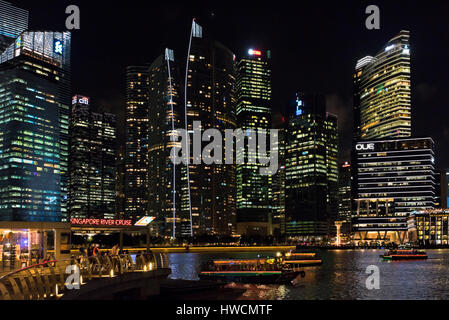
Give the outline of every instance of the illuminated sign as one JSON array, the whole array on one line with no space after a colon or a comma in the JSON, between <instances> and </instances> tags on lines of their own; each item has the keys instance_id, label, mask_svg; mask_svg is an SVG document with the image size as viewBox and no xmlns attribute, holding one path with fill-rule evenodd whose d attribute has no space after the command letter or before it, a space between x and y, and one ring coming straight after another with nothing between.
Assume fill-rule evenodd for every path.
<instances>
[{"instance_id":1,"label":"illuminated sign","mask_svg":"<svg viewBox=\"0 0 449 320\"><path fill-rule=\"evenodd\" d=\"M89 98L87 97L80 97L78 100L79 103L82 104L87 104L85 105L89 104Z\"/></svg>"},{"instance_id":2,"label":"illuminated sign","mask_svg":"<svg viewBox=\"0 0 449 320\"><path fill-rule=\"evenodd\" d=\"M408 46L409 45L405 45L403 50L403 54L410 55L410 50Z\"/></svg>"},{"instance_id":3,"label":"illuminated sign","mask_svg":"<svg viewBox=\"0 0 449 320\"><path fill-rule=\"evenodd\" d=\"M249 49L248 52L249 55L254 55L261 56L262 52L261 54L261 51L257 50Z\"/></svg>"},{"instance_id":4,"label":"illuminated sign","mask_svg":"<svg viewBox=\"0 0 449 320\"><path fill-rule=\"evenodd\" d=\"M76 103L88 105L89 103L89 97L81 96L74 96L72 99L72 104L76 104Z\"/></svg>"},{"instance_id":5,"label":"illuminated sign","mask_svg":"<svg viewBox=\"0 0 449 320\"><path fill-rule=\"evenodd\" d=\"M135 226L146 226L150 224L154 219L155 221L155 217L151 216L145 216L135 223Z\"/></svg>"},{"instance_id":6,"label":"illuminated sign","mask_svg":"<svg viewBox=\"0 0 449 320\"><path fill-rule=\"evenodd\" d=\"M305 105L304 104L302 100L297 100L296 113L297 116L302 115L304 112L301 107Z\"/></svg>"},{"instance_id":7,"label":"illuminated sign","mask_svg":"<svg viewBox=\"0 0 449 320\"><path fill-rule=\"evenodd\" d=\"M55 40L54 45L54 51L56 54L60 54L62 55L63 46L61 41L59 40Z\"/></svg>"},{"instance_id":8,"label":"illuminated sign","mask_svg":"<svg viewBox=\"0 0 449 320\"><path fill-rule=\"evenodd\" d=\"M395 47L395 45L389 45L391 46L387 46L385 49L385 51L389 51Z\"/></svg>"},{"instance_id":9,"label":"illuminated sign","mask_svg":"<svg viewBox=\"0 0 449 320\"><path fill-rule=\"evenodd\" d=\"M358 144L356 145L356 149L357 151L374 150L374 145L373 143L370 143L366 144Z\"/></svg>"},{"instance_id":10,"label":"illuminated sign","mask_svg":"<svg viewBox=\"0 0 449 320\"><path fill-rule=\"evenodd\" d=\"M97 226L132 226L132 220L112 219L99 219L79 218L71 218L69 222L73 225Z\"/></svg>"}]
</instances>

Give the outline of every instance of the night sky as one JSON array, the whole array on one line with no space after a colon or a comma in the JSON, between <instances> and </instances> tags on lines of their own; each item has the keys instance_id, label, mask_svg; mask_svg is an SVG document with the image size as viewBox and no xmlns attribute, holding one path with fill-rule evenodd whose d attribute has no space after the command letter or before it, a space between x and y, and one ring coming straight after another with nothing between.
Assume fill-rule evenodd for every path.
<instances>
[{"instance_id":1,"label":"night sky","mask_svg":"<svg viewBox=\"0 0 449 320\"><path fill-rule=\"evenodd\" d=\"M119 136L122 141L124 136L125 84L125 69L127 65L135 65L151 62L168 46L185 61L192 17L196 17L205 34L212 36L232 50L239 57L250 48L272 51L273 86L273 109L282 110L294 96L296 91L321 92L327 95L328 110L339 117L341 160L349 160L352 135L352 77L356 61L366 55L375 55L387 42L402 29L411 31L412 105L412 116L413 134L417 136L432 136L437 144L437 165L441 168L449 167L449 102L447 98L449 91L449 1L422 1L269 1L179 1L93 1L77 0L33 1L7 0L30 11L30 30L65 30L65 7L71 4L79 5L81 13L81 29L72 33L72 78L74 91L91 97L103 110L117 114L119 123ZM367 30L365 26L365 8L373 3L380 7L381 21L380 30Z\"/></svg>"}]
</instances>

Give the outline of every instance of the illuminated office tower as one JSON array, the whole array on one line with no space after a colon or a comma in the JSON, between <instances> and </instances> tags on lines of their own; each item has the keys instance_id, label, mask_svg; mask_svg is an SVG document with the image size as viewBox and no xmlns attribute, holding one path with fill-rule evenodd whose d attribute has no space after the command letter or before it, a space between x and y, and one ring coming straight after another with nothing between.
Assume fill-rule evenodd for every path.
<instances>
[{"instance_id":1,"label":"illuminated office tower","mask_svg":"<svg viewBox=\"0 0 449 320\"><path fill-rule=\"evenodd\" d=\"M72 108L70 122L69 178L69 191L68 206L70 218L97 218L102 219L115 218L116 214L115 203L115 179L116 169L115 165L116 149L116 119L114 114L93 112L90 98L76 94L72 99Z\"/></svg>"},{"instance_id":2,"label":"illuminated office tower","mask_svg":"<svg viewBox=\"0 0 449 320\"><path fill-rule=\"evenodd\" d=\"M439 169L435 170L435 207L438 208L447 208L447 181L446 170L442 170Z\"/></svg>"},{"instance_id":3,"label":"illuminated office tower","mask_svg":"<svg viewBox=\"0 0 449 320\"><path fill-rule=\"evenodd\" d=\"M445 177L446 182L446 186L445 188L443 187L446 191L447 195L446 194L446 199L445 204L446 202L446 207L449 203L449 192L448 194L449 186L449 170L446 169L446 179Z\"/></svg>"},{"instance_id":4,"label":"illuminated office tower","mask_svg":"<svg viewBox=\"0 0 449 320\"><path fill-rule=\"evenodd\" d=\"M190 49L186 74L185 90L186 94L186 125L189 131L193 130L193 121L201 121L202 130L213 128L220 130L224 136L224 129L234 129L236 125L235 118L235 103L233 93L235 82L235 56L230 50L218 42L203 36L203 28L194 21L192 27ZM191 218L191 228L189 234L230 234L235 231L235 165L215 164L193 164L193 158L200 156L193 153L193 146L190 152L190 166L182 166L188 171L183 175L184 191L182 198L182 209ZM226 160L225 155L225 148L223 148L223 164ZM202 142L202 149L210 142Z\"/></svg>"},{"instance_id":5,"label":"illuminated office tower","mask_svg":"<svg viewBox=\"0 0 449 320\"><path fill-rule=\"evenodd\" d=\"M268 138L271 127L271 69L270 64L271 52L252 49L248 49L248 53L237 62L236 97L236 111L238 127L245 132L250 129L265 133ZM236 165L237 206L237 234L257 234L268 235L273 233L273 226L271 206L271 180L272 176L259 174L259 169L263 165L259 163L254 164L246 163ZM243 150L236 150L237 153L242 152L246 160L250 157L247 144Z\"/></svg>"},{"instance_id":6,"label":"illuminated office tower","mask_svg":"<svg viewBox=\"0 0 449 320\"><path fill-rule=\"evenodd\" d=\"M182 217L180 211L181 169L181 165L174 165L170 158L170 153L174 144L173 140L177 140L176 129L182 128L183 106L181 102L181 96L179 82L179 72L172 49L167 49L149 66L149 194L149 215L156 217L155 222L161 235L174 237L182 235L182 230L189 227L190 222L189 217ZM182 143L178 142L178 147Z\"/></svg>"},{"instance_id":7,"label":"illuminated office tower","mask_svg":"<svg viewBox=\"0 0 449 320\"><path fill-rule=\"evenodd\" d=\"M118 153L116 159L116 175L115 179L116 183L115 187L116 193L116 219L123 219L125 216L125 186L125 157L124 146L120 146L118 149Z\"/></svg>"},{"instance_id":8,"label":"illuminated office tower","mask_svg":"<svg viewBox=\"0 0 449 320\"><path fill-rule=\"evenodd\" d=\"M354 78L354 137L356 141L361 140L408 137L411 135L411 96L409 31L401 31L398 35L391 39L381 51L374 57L368 56L361 59L357 62Z\"/></svg>"},{"instance_id":9,"label":"illuminated office tower","mask_svg":"<svg viewBox=\"0 0 449 320\"><path fill-rule=\"evenodd\" d=\"M345 162L339 167L338 188L338 221L350 221L351 217L352 210L351 185L351 165L349 162Z\"/></svg>"},{"instance_id":10,"label":"illuminated office tower","mask_svg":"<svg viewBox=\"0 0 449 320\"><path fill-rule=\"evenodd\" d=\"M10 3L2 0L0 0L0 54L14 42L22 32L28 29L28 11L14 6Z\"/></svg>"},{"instance_id":11,"label":"illuminated office tower","mask_svg":"<svg viewBox=\"0 0 449 320\"><path fill-rule=\"evenodd\" d=\"M331 222L335 217L337 184L338 178L337 157L338 153L337 118L326 112L324 95L316 94L300 94L290 108L290 118L288 123L285 156L285 188L286 198L285 202L286 230L287 235L298 237L305 241L310 240L322 240L329 234Z\"/></svg>"},{"instance_id":12,"label":"illuminated office tower","mask_svg":"<svg viewBox=\"0 0 449 320\"><path fill-rule=\"evenodd\" d=\"M131 66L126 68L126 94L125 157L125 216L134 219L138 219L144 216L148 215L149 187L148 181L149 177L148 143L149 125L149 103L148 99L149 89L148 66Z\"/></svg>"},{"instance_id":13,"label":"illuminated office tower","mask_svg":"<svg viewBox=\"0 0 449 320\"><path fill-rule=\"evenodd\" d=\"M70 44L71 36L69 32L23 32L0 56L0 216L0 220L25 221L67 221L67 192L68 138L70 99Z\"/></svg>"},{"instance_id":14,"label":"illuminated office tower","mask_svg":"<svg viewBox=\"0 0 449 320\"><path fill-rule=\"evenodd\" d=\"M354 241L381 241L404 242L407 236L407 217L415 211L435 209L436 205L436 195L434 141L430 137L424 138L410 138L370 140L357 143L354 148L352 165L353 177L353 209L352 224L355 235Z\"/></svg>"},{"instance_id":15,"label":"illuminated office tower","mask_svg":"<svg viewBox=\"0 0 449 320\"><path fill-rule=\"evenodd\" d=\"M274 235L285 234L285 160L286 136L287 122L284 116L280 113L272 114L272 128L278 130L278 169L276 173L271 176L271 204L273 227Z\"/></svg>"}]
</instances>

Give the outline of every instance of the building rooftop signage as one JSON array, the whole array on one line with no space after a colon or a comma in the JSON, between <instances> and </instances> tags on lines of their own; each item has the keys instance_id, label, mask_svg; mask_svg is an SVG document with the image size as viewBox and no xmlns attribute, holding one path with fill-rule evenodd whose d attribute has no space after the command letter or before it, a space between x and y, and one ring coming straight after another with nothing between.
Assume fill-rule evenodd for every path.
<instances>
[{"instance_id":1,"label":"building rooftop signage","mask_svg":"<svg viewBox=\"0 0 449 320\"><path fill-rule=\"evenodd\" d=\"M132 220L112 219L100 219L78 218L71 218L69 222L73 225L77 225L96 226L132 226Z\"/></svg>"},{"instance_id":2,"label":"building rooftop signage","mask_svg":"<svg viewBox=\"0 0 449 320\"><path fill-rule=\"evenodd\" d=\"M150 216L146 216L142 218L135 223L135 226L146 226L150 224L155 218L156 217Z\"/></svg>"},{"instance_id":3,"label":"building rooftop signage","mask_svg":"<svg viewBox=\"0 0 449 320\"><path fill-rule=\"evenodd\" d=\"M249 56L250 55L262 56L260 55L262 54L260 50L249 49L248 52Z\"/></svg>"}]
</instances>

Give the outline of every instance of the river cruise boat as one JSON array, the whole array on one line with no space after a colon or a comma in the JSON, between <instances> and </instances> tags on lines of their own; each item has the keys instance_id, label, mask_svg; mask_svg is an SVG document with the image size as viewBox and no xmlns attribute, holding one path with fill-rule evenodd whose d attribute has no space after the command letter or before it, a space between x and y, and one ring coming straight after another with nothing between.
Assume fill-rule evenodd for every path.
<instances>
[{"instance_id":1,"label":"river cruise boat","mask_svg":"<svg viewBox=\"0 0 449 320\"><path fill-rule=\"evenodd\" d=\"M268 258L266 259L244 259L222 260L215 260L203 265L200 273L199 274L199 278L203 280L216 280L226 282L248 283L261 284L287 284L289 283L299 276L304 277L306 272L299 270L294 270L290 267L283 264L281 258Z\"/></svg>"},{"instance_id":2,"label":"river cruise boat","mask_svg":"<svg viewBox=\"0 0 449 320\"><path fill-rule=\"evenodd\" d=\"M383 255L380 256L385 260L412 260L423 259L427 259L427 255L425 251L424 250L410 249L387 249Z\"/></svg>"},{"instance_id":3,"label":"river cruise boat","mask_svg":"<svg viewBox=\"0 0 449 320\"><path fill-rule=\"evenodd\" d=\"M318 255L317 253L313 253L297 252L292 251L287 253L286 252L283 262L284 265L288 265L295 269L298 268L312 266L317 266L322 264L322 260Z\"/></svg>"}]
</instances>

